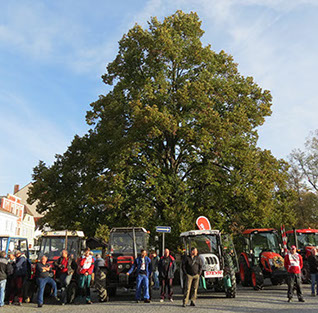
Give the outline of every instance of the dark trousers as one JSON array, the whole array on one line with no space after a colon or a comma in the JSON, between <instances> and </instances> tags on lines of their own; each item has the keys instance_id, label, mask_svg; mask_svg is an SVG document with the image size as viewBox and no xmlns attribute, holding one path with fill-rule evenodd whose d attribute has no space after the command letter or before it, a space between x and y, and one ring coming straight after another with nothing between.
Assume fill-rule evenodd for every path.
<instances>
[{"instance_id":1,"label":"dark trousers","mask_svg":"<svg viewBox=\"0 0 318 313\"><path fill-rule=\"evenodd\" d=\"M61 300L65 305L67 298L67 289L71 281L72 277L73 274L68 275L67 273L62 273L59 278L61 285Z\"/></svg>"},{"instance_id":2,"label":"dark trousers","mask_svg":"<svg viewBox=\"0 0 318 313\"><path fill-rule=\"evenodd\" d=\"M92 278L92 275L90 275L80 274L79 281L80 296L83 298L84 297L86 297L86 301L90 301L91 300L90 295L90 286Z\"/></svg>"},{"instance_id":3,"label":"dark trousers","mask_svg":"<svg viewBox=\"0 0 318 313\"><path fill-rule=\"evenodd\" d=\"M173 279L166 278L162 278L160 282L161 286L160 295L161 299L165 299L165 295L167 294L168 298L171 299L172 299L173 291L172 283Z\"/></svg>"},{"instance_id":4,"label":"dark trousers","mask_svg":"<svg viewBox=\"0 0 318 313\"><path fill-rule=\"evenodd\" d=\"M19 297L18 298L18 301L21 302L23 301L23 285L25 276L16 276L11 280L10 291L9 301L12 302L14 301L15 296Z\"/></svg>"},{"instance_id":5,"label":"dark trousers","mask_svg":"<svg viewBox=\"0 0 318 313\"><path fill-rule=\"evenodd\" d=\"M303 297L301 287L301 274L288 273L287 281L288 287L287 297L290 299L293 298L293 294L294 286L296 287L297 295L298 299L302 299Z\"/></svg>"}]
</instances>

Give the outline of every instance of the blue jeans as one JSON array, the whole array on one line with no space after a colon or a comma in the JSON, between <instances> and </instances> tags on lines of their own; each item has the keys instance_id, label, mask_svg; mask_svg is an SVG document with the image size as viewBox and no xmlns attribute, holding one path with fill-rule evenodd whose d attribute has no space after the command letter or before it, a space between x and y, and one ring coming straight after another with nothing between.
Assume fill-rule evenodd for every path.
<instances>
[{"instance_id":1,"label":"blue jeans","mask_svg":"<svg viewBox=\"0 0 318 313\"><path fill-rule=\"evenodd\" d=\"M144 292L144 299L148 299L150 298L149 293L149 280L147 276L148 275L139 274L136 279L136 300L141 300L141 289L143 286Z\"/></svg>"},{"instance_id":2,"label":"blue jeans","mask_svg":"<svg viewBox=\"0 0 318 313\"><path fill-rule=\"evenodd\" d=\"M4 306L5 288L6 290L6 278L5 280L1 280L0 283L0 307Z\"/></svg>"},{"instance_id":3,"label":"blue jeans","mask_svg":"<svg viewBox=\"0 0 318 313\"><path fill-rule=\"evenodd\" d=\"M154 287L157 289L159 289L160 285L159 287L159 273L158 271L154 271L153 273Z\"/></svg>"},{"instance_id":4,"label":"blue jeans","mask_svg":"<svg viewBox=\"0 0 318 313\"><path fill-rule=\"evenodd\" d=\"M55 281L50 277L45 277L47 278L37 278L38 291L38 295L37 300L38 304L43 304L43 296L46 284L50 284L53 289L53 293L56 298L57 296L57 289Z\"/></svg>"},{"instance_id":5,"label":"blue jeans","mask_svg":"<svg viewBox=\"0 0 318 313\"><path fill-rule=\"evenodd\" d=\"M317 296L318 294L318 273L314 274L311 274L311 288L312 294L315 294L315 285L317 285L316 290Z\"/></svg>"}]
</instances>

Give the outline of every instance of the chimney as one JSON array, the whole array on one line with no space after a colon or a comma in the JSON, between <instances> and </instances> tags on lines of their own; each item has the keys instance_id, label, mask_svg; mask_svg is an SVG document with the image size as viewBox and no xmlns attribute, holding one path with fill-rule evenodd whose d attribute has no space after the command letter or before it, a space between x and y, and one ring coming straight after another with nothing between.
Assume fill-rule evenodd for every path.
<instances>
[{"instance_id":1,"label":"chimney","mask_svg":"<svg viewBox=\"0 0 318 313\"><path fill-rule=\"evenodd\" d=\"M19 190L19 185L17 184L15 185L14 186L14 194L16 194Z\"/></svg>"}]
</instances>

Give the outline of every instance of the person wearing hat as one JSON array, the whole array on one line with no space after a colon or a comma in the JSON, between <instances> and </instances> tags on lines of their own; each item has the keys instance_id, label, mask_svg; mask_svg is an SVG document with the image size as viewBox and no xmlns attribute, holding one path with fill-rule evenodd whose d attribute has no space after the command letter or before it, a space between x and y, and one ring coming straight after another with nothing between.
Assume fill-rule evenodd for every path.
<instances>
[{"instance_id":1,"label":"person wearing hat","mask_svg":"<svg viewBox=\"0 0 318 313\"><path fill-rule=\"evenodd\" d=\"M292 245L290 250L285 256L284 261L284 265L288 273L287 281L288 287L287 298L288 296L288 302L292 302L294 286L296 287L297 293L298 298L299 302L304 302L301 286L301 270L303 266L303 260L301 255L297 253L297 249L295 245Z\"/></svg>"}]
</instances>

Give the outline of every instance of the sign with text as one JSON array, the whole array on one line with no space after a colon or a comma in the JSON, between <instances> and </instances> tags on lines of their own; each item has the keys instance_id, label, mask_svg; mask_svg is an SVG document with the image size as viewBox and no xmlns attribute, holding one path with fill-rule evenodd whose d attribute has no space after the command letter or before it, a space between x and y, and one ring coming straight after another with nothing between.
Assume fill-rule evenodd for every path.
<instances>
[{"instance_id":1,"label":"sign with text","mask_svg":"<svg viewBox=\"0 0 318 313\"><path fill-rule=\"evenodd\" d=\"M204 277L207 278L222 278L223 276L223 270L219 270L217 271L204 271Z\"/></svg>"}]
</instances>

